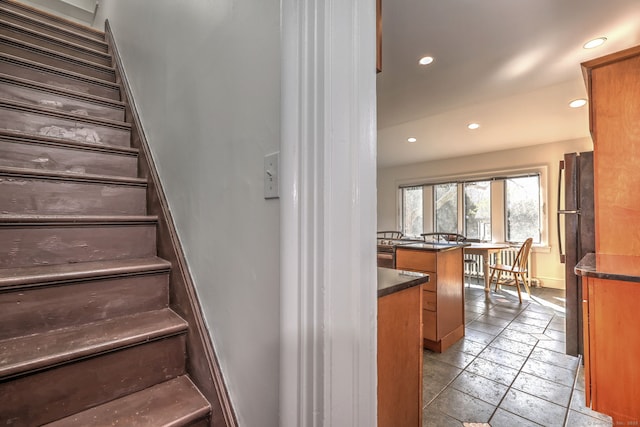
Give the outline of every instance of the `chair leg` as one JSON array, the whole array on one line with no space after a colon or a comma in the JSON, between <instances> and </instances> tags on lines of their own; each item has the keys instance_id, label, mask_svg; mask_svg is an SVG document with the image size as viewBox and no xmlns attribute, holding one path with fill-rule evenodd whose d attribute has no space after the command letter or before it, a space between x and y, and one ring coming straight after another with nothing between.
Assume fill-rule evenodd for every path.
<instances>
[{"instance_id":1,"label":"chair leg","mask_svg":"<svg viewBox=\"0 0 640 427\"><path fill-rule=\"evenodd\" d=\"M523 282L525 286L525 290L526 290L529 296L530 298L531 296L530 287L527 280L525 275L523 274L521 274Z\"/></svg>"},{"instance_id":2,"label":"chair leg","mask_svg":"<svg viewBox=\"0 0 640 427\"><path fill-rule=\"evenodd\" d=\"M515 285L517 290L519 300L520 304L522 303L522 299L520 287L519 282L518 274L514 274Z\"/></svg>"},{"instance_id":3,"label":"chair leg","mask_svg":"<svg viewBox=\"0 0 640 427\"><path fill-rule=\"evenodd\" d=\"M502 270L498 270L498 274L496 278L495 291L497 292L499 287L499 283L502 272ZM500 288L501 290L501 285Z\"/></svg>"}]
</instances>

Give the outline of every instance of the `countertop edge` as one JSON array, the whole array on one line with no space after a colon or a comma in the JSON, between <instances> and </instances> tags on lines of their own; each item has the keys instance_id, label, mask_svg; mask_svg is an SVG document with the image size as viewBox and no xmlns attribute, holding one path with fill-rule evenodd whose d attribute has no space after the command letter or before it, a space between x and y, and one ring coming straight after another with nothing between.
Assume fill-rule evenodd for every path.
<instances>
[{"instance_id":1,"label":"countertop edge","mask_svg":"<svg viewBox=\"0 0 640 427\"><path fill-rule=\"evenodd\" d=\"M630 282L636 282L640 283L640 276L630 275L605 271L599 271L597 267L596 257L596 253L589 253L582 258L574 268L575 274L579 276L596 278L610 280L616 280Z\"/></svg>"},{"instance_id":2,"label":"countertop edge","mask_svg":"<svg viewBox=\"0 0 640 427\"><path fill-rule=\"evenodd\" d=\"M378 271L380 274L381 270L388 270L391 272L397 272L397 275L406 275L410 278L408 280L390 285L385 285L380 283L381 279L379 274L378 277L378 289L377 297L380 298L407 289L429 282L430 276L425 273L410 272L402 270L386 269L379 266Z\"/></svg>"}]
</instances>

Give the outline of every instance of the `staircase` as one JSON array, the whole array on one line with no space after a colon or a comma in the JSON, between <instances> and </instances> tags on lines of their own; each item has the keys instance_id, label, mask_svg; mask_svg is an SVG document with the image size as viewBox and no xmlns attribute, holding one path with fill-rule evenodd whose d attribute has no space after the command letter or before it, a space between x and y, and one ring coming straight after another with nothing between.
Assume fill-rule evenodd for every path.
<instances>
[{"instance_id":1,"label":"staircase","mask_svg":"<svg viewBox=\"0 0 640 427\"><path fill-rule=\"evenodd\" d=\"M200 391L191 366L198 357L193 339L203 332L194 327L193 313L173 301L181 291L174 290L175 264L159 257L159 240L167 226L157 214L149 215L149 167L139 158L141 149L132 147L132 134L137 134L109 44L104 33L75 24L9 0L0 0L0 426L57 426L203 426L216 424L218 402L210 403L211 390ZM140 177L139 164L145 169L145 177ZM220 394L219 387L205 386Z\"/></svg>"}]
</instances>

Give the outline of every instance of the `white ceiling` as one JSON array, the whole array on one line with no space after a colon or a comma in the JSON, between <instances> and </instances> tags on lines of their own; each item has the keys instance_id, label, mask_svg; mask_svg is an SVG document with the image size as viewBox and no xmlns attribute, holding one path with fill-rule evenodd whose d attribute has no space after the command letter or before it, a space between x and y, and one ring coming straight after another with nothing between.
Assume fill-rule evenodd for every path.
<instances>
[{"instance_id":1,"label":"white ceiling","mask_svg":"<svg viewBox=\"0 0 640 427\"><path fill-rule=\"evenodd\" d=\"M378 74L378 167L385 167L493 151L517 147L588 137L588 108L569 109L568 101L587 96L579 63L640 44L640 0L382 0L383 39L382 72ZM586 41L601 36L609 38L603 46L588 51L581 47ZM430 66L419 66L417 60L426 55L436 58ZM478 130L472 131L465 126L472 121L482 124ZM408 136L418 138L417 143L407 143Z\"/></svg>"}]
</instances>

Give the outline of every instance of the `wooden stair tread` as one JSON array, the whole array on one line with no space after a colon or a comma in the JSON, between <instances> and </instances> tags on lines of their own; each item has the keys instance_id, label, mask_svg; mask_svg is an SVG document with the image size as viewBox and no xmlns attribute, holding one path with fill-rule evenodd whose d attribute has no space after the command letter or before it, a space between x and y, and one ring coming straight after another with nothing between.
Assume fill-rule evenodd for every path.
<instances>
[{"instance_id":1,"label":"wooden stair tread","mask_svg":"<svg viewBox=\"0 0 640 427\"><path fill-rule=\"evenodd\" d=\"M16 1L8 0L2 0L0 3L4 8L11 10L19 9L23 13L33 17L37 16L40 20L47 19L56 22L55 26L65 28L69 30L73 29L73 32L78 32L84 35L88 38L103 40L105 39L105 32L96 29L59 16Z\"/></svg>"},{"instance_id":2,"label":"wooden stair tread","mask_svg":"<svg viewBox=\"0 0 640 427\"><path fill-rule=\"evenodd\" d=\"M57 87L43 83L37 82L3 73L0 73L0 82L12 84L36 89L69 97L76 98L86 101L113 108L124 109L126 104L120 101L66 89Z\"/></svg>"},{"instance_id":3,"label":"wooden stair tread","mask_svg":"<svg viewBox=\"0 0 640 427\"><path fill-rule=\"evenodd\" d=\"M111 145L100 145L67 139L41 135L31 134L13 130L4 129L0 129L0 138L13 140L16 142L23 142L50 145L63 146L80 149L113 153L120 154L137 155L140 151L136 148Z\"/></svg>"},{"instance_id":4,"label":"wooden stair tread","mask_svg":"<svg viewBox=\"0 0 640 427\"><path fill-rule=\"evenodd\" d=\"M62 118L90 124L105 126L127 130L131 130L131 124L129 123L107 119L65 112L50 108L39 106L35 106L22 102L4 99L0 99L0 107L13 110L33 112Z\"/></svg>"},{"instance_id":5,"label":"wooden stair tread","mask_svg":"<svg viewBox=\"0 0 640 427\"><path fill-rule=\"evenodd\" d=\"M0 342L0 378L7 378L99 354L185 332L188 326L186 322L169 308L121 317L19 337L7 339Z\"/></svg>"},{"instance_id":6,"label":"wooden stair tread","mask_svg":"<svg viewBox=\"0 0 640 427\"><path fill-rule=\"evenodd\" d=\"M144 178L124 177L91 174L56 171L32 169L4 166L0 166L0 176L16 177L30 179L46 179L83 182L100 184L121 185L146 186L148 181Z\"/></svg>"},{"instance_id":7,"label":"wooden stair tread","mask_svg":"<svg viewBox=\"0 0 640 427\"><path fill-rule=\"evenodd\" d=\"M21 21L26 22L38 27L62 34L64 34L68 37L83 40L87 43L101 47L105 53L108 49L108 45L106 41L95 38L62 26L57 26L35 17L24 14L6 7L3 3L0 2L0 11L2 15L9 16Z\"/></svg>"},{"instance_id":8,"label":"wooden stair tread","mask_svg":"<svg viewBox=\"0 0 640 427\"><path fill-rule=\"evenodd\" d=\"M0 52L0 58L3 58L4 60L28 66L35 69L41 69L52 73L69 76L73 78L91 83L109 87L119 90L120 88L119 84L111 81L64 69L24 58L2 52Z\"/></svg>"},{"instance_id":9,"label":"wooden stair tread","mask_svg":"<svg viewBox=\"0 0 640 427\"><path fill-rule=\"evenodd\" d=\"M181 376L176 378L76 414L46 425L47 427L106 426L171 427L187 426L208 416L211 410L210 405L187 376Z\"/></svg>"},{"instance_id":10,"label":"wooden stair tread","mask_svg":"<svg viewBox=\"0 0 640 427\"><path fill-rule=\"evenodd\" d=\"M155 215L43 215L21 214L0 214L0 226L31 225L40 226L48 224L65 225L85 225L90 224L94 225L107 224L111 224L152 223L156 223L159 218Z\"/></svg>"},{"instance_id":11,"label":"wooden stair tread","mask_svg":"<svg viewBox=\"0 0 640 427\"><path fill-rule=\"evenodd\" d=\"M43 47L7 36L0 35L0 40L9 44L17 46L22 46L31 51L40 52L48 56L60 58L80 66L85 66L105 71L106 72L115 73L115 69L110 66L100 64L83 59L47 48Z\"/></svg>"},{"instance_id":12,"label":"wooden stair tread","mask_svg":"<svg viewBox=\"0 0 640 427\"><path fill-rule=\"evenodd\" d=\"M17 24L4 21L0 21L0 24L14 31L28 34L35 38L42 39L61 46L65 46L75 50L99 57L105 60L109 60L111 56L109 53L91 48L59 38ZM84 60L91 61L86 59Z\"/></svg>"},{"instance_id":13,"label":"wooden stair tread","mask_svg":"<svg viewBox=\"0 0 640 427\"><path fill-rule=\"evenodd\" d=\"M0 290L4 290L28 287L39 285L49 285L96 278L116 277L154 272L162 272L170 270L171 263L158 257L148 258L96 261L76 263L33 266L0 269Z\"/></svg>"}]
</instances>

